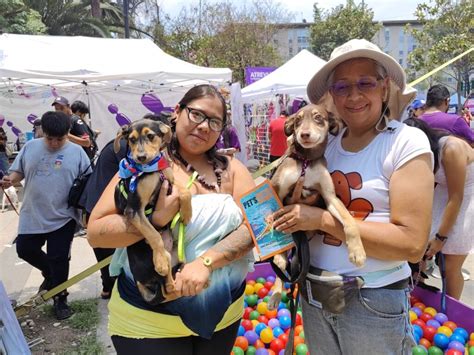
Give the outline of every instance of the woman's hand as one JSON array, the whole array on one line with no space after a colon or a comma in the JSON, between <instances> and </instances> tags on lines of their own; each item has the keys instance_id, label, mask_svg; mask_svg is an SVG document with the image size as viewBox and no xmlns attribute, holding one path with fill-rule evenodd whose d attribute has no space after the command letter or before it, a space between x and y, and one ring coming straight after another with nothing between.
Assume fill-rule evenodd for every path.
<instances>
[{"instance_id":1,"label":"woman's hand","mask_svg":"<svg viewBox=\"0 0 474 355\"><path fill-rule=\"evenodd\" d=\"M189 263L184 265L182 269L176 273L175 280L175 291L183 296L194 296L198 294L202 291L209 286L211 270L206 266L205 266L200 258L197 259Z\"/></svg>"},{"instance_id":2,"label":"woman's hand","mask_svg":"<svg viewBox=\"0 0 474 355\"><path fill-rule=\"evenodd\" d=\"M323 211L322 209L302 204L295 204L293 205L289 205L284 207L273 214L273 221L274 219L273 227L277 230L282 232L288 234L298 231L308 231L320 229L321 220Z\"/></svg>"},{"instance_id":3,"label":"woman's hand","mask_svg":"<svg viewBox=\"0 0 474 355\"><path fill-rule=\"evenodd\" d=\"M439 252L441 251L445 243L446 242L441 241L437 239L433 239L435 240L430 240L428 243L427 252L426 250L425 256L428 258L430 258L434 256Z\"/></svg>"},{"instance_id":4,"label":"woman's hand","mask_svg":"<svg viewBox=\"0 0 474 355\"><path fill-rule=\"evenodd\" d=\"M152 217L152 224L157 227L162 227L168 224L174 217L179 210L179 192L177 187L173 187L170 195L167 195L169 186L169 181L165 180L162 184L160 190L159 195Z\"/></svg>"}]
</instances>

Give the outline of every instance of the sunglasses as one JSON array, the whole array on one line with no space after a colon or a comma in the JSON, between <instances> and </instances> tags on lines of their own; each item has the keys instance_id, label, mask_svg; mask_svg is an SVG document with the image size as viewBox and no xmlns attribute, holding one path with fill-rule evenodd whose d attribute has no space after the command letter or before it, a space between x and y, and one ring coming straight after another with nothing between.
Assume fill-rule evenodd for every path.
<instances>
[{"instance_id":1,"label":"sunglasses","mask_svg":"<svg viewBox=\"0 0 474 355\"><path fill-rule=\"evenodd\" d=\"M378 79L366 77L358 80L357 82L353 83L343 80L338 81L332 85L331 84L330 90L334 95L339 96L348 96L351 91L353 86L356 86L359 91L364 93L368 93L374 90L377 86L379 81L381 81L384 79Z\"/></svg>"},{"instance_id":2,"label":"sunglasses","mask_svg":"<svg viewBox=\"0 0 474 355\"><path fill-rule=\"evenodd\" d=\"M209 122L209 126L213 131L220 132L222 131L224 127L224 123L222 119L209 117L201 111L185 106L185 107L188 112L188 118L193 122L197 124L201 124L203 122L207 120Z\"/></svg>"}]
</instances>

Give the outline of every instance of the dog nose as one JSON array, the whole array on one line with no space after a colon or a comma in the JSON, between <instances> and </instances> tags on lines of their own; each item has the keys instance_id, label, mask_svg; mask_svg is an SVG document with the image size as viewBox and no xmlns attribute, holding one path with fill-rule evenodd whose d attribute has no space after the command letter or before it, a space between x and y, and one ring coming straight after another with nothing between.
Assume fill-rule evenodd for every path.
<instances>
[{"instance_id":1,"label":"dog nose","mask_svg":"<svg viewBox=\"0 0 474 355\"><path fill-rule=\"evenodd\" d=\"M300 137L303 139L307 139L310 138L310 133L308 132L304 132L300 133Z\"/></svg>"},{"instance_id":2,"label":"dog nose","mask_svg":"<svg viewBox=\"0 0 474 355\"><path fill-rule=\"evenodd\" d=\"M143 162L146 160L146 155L142 154L138 155L137 154L137 159L138 161Z\"/></svg>"}]
</instances>

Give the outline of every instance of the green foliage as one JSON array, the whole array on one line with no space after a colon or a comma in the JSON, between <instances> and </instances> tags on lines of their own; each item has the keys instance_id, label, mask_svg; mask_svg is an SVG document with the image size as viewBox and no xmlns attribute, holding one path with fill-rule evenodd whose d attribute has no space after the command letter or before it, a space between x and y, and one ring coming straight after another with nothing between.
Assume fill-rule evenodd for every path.
<instances>
[{"instance_id":1,"label":"green foliage","mask_svg":"<svg viewBox=\"0 0 474 355\"><path fill-rule=\"evenodd\" d=\"M40 14L36 11L28 8L22 0L0 0L0 32L20 34L40 34L46 32L46 26L42 23Z\"/></svg>"},{"instance_id":2,"label":"green foliage","mask_svg":"<svg viewBox=\"0 0 474 355\"><path fill-rule=\"evenodd\" d=\"M357 5L351 0L347 0L346 5L341 5L337 6L330 11L324 11L318 8L317 3L313 5L314 23L311 27L310 38L311 36L312 51L318 56L323 59L328 60L333 49L354 38L362 38L371 41L373 37L380 27L380 25L373 22L373 11L363 2Z\"/></svg>"},{"instance_id":3,"label":"green foliage","mask_svg":"<svg viewBox=\"0 0 474 355\"><path fill-rule=\"evenodd\" d=\"M428 4L422 3L418 5L415 14L417 18L423 26L422 30L408 28L419 45L411 52L408 59L410 64L410 74L415 75L424 74L471 48L474 42L474 8L472 5L472 0L461 0L456 2L448 0L437 0ZM456 80L458 84L455 90L461 95L461 82L469 84L469 78L472 74L474 69L474 55L471 53L449 66L449 69L443 73L453 76Z\"/></svg>"}]
</instances>

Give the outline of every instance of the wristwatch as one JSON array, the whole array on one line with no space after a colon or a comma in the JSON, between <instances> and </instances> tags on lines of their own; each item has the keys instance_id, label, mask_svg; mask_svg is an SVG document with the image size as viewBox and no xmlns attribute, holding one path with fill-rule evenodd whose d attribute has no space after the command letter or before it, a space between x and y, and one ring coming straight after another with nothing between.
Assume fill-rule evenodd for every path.
<instances>
[{"instance_id":1,"label":"wristwatch","mask_svg":"<svg viewBox=\"0 0 474 355\"><path fill-rule=\"evenodd\" d=\"M446 242L448 238L449 237L443 236L442 236L438 233L435 234L435 239L440 241L442 242Z\"/></svg>"},{"instance_id":2,"label":"wristwatch","mask_svg":"<svg viewBox=\"0 0 474 355\"><path fill-rule=\"evenodd\" d=\"M213 270L213 266L212 268L213 261L211 257L200 256L198 257L202 259L204 265L209 268L212 273Z\"/></svg>"}]
</instances>

